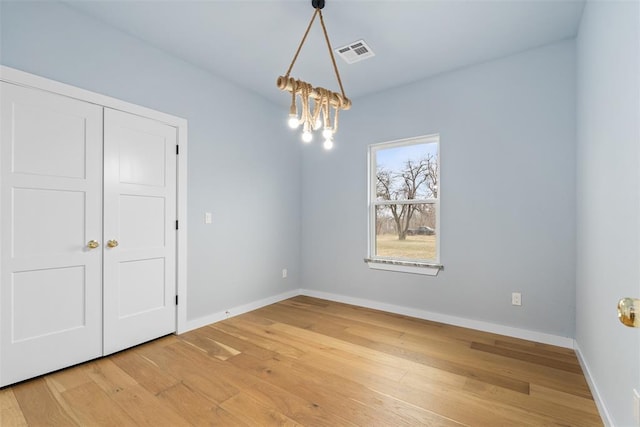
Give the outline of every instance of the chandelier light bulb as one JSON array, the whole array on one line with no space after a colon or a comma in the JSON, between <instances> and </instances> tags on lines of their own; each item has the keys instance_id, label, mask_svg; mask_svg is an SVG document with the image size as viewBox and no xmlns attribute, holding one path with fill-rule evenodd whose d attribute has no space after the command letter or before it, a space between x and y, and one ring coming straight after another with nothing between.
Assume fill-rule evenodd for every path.
<instances>
[{"instance_id":1,"label":"chandelier light bulb","mask_svg":"<svg viewBox=\"0 0 640 427\"><path fill-rule=\"evenodd\" d=\"M288 121L288 126L292 129L296 129L299 125L299 120L297 116L298 115L291 115L290 113Z\"/></svg>"},{"instance_id":2,"label":"chandelier light bulb","mask_svg":"<svg viewBox=\"0 0 640 427\"><path fill-rule=\"evenodd\" d=\"M311 142L313 138L313 134L309 131L307 130L302 133L302 141L306 143L307 143Z\"/></svg>"},{"instance_id":3,"label":"chandelier light bulb","mask_svg":"<svg viewBox=\"0 0 640 427\"><path fill-rule=\"evenodd\" d=\"M333 136L333 130L329 128L325 128L322 133L322 136L327 140L331 139Z\"/></svg>"},{"instance_id":4,"label":"chandelier light bulb","mask_svg":"<svg viewBox=\"0 0 640 427\"><path fill-rule=\"evenodd\" d=\"M329 139L325 139L323 146L325 150L330 150L332 149L334 144L332 140L332 139L327 138Z\"/></svg>"}]
</instances>

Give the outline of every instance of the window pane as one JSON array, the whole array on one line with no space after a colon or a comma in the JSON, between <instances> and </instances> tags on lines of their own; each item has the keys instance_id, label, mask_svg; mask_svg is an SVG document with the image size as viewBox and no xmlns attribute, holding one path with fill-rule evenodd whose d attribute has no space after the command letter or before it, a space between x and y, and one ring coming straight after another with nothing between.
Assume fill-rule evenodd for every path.
<instances>
[{"instance_id":1,"label":"window pane","mask_svg":"<svg viewBox=\"0 0 640 427\"><path fill-rule=\"evenodd\" d=\"M376 200L404 200L438 198L438 178L437 143L423 143L376 150Z\"/></svg>"},{"instance_id":2,"label":"window pane","mask_svg":"<svg viewBox=\"0 0 640 427\"><path fill-rule=\"evenodd\" d=\"M389 258L397 258L427 260L437 260L436 245L436 204L426 203L424 204L382 205L376 205L375 256Z\"/></svg>"}]
</instances>

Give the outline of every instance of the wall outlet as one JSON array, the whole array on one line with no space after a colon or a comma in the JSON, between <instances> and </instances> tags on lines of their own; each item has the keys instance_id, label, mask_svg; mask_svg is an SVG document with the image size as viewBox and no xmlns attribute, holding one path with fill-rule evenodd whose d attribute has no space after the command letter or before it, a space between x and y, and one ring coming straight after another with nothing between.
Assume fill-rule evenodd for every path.
<instances>
[{"instance_id":1,"label":"wall outlet","mask_svg":"<svg viewBox=\"0 0 640 427\"><path fill-rule=\"evenodd\" d=\"M211 212L207 212L206 211L204 220L205 224L211 224L212 222L212 214Z\"/></svg>"},{"instance_id":2,"label":"wall outlet","mask_svg":"<svg viewBox=\"0 0 640 427\"><path fill-rule=\"evenodd\" d=\"M285 268L283 269L282 270L282 278L287 278L288 274L288 272L286 268Z\"/></svg>"},{"instance_id":3,"label":"wall outlet","mask_svg":"<svg viewBox=\"0 0 640 427\"><path fill-rule=\"evenodd\" d=\"M521 293L517 292L513 292L512 295L512 305L517 306L521 306L522 304L521 297Z\"/></svg>"},{"instance_id":4,"label":"wall outlet","mask_svg":"<svg viewBox=\"0 0 640 427\"><path fill-rule=\"evenodd\" d=\"M640 393L637 389L633 389L633 408L634 418L636 426L640 426Z\"/></svg>"}]
</instances>

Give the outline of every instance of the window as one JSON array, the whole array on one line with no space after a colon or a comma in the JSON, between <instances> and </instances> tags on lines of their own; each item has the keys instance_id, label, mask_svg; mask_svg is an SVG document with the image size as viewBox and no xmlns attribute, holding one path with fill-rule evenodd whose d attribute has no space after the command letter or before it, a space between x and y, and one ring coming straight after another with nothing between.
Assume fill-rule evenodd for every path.
<instances>
[{"instance_id":1,"label":"window","mask_svg":"<svg viewBox=\"0 0 640 427\"><path fill-rule=\"evenodd\" d=\"M366 260L371 268L435 275L441 267L439 253L439 199L440 195L439 162L439 135L427 136L370 145L369 150L369 256Z\"/></svg>"}]
</instances>

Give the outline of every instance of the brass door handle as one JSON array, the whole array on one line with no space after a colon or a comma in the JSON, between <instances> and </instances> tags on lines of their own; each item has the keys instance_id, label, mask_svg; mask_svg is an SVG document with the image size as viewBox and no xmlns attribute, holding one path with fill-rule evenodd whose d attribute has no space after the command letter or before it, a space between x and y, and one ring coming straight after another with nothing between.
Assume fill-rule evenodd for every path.
<instances>
[{"instance_id":1,"label":"brass door handle","mask_svg":"<svg viewBox=\"0 0 640 427\"><path fill-rule=\"evenodd\" d=\"M114 248L118 246L119 244L117 240L108 240L107 245L110 248Z\"/></svg>"},{"instance_id":2,"label":"brass door handle","mask_svg":"<svg viewBox=\"0 0 640 427\"><path fill-rule=\"evenodd\" d=\"M95 240L91 240L87 243L87 247L90 249L94 249L99 247L99 242Z\"/></svg>"},{"instance_id":3,"label":"brass door handle","mask_svg":"<svg viewBox=\"0 0 640 427\"><path fill-rule=\"evenodd\" d=\"M631 327L640 328L640 316L636 315L640 312L640 299L632 298L624 298L619 301L618 306L618 316L620 321L626 326Z\"/></svg>"}]
</instances>

